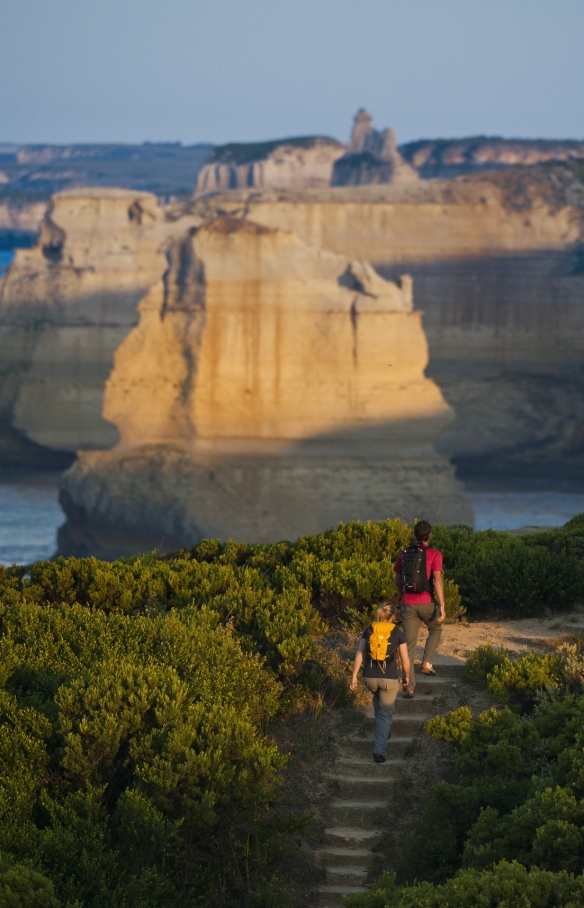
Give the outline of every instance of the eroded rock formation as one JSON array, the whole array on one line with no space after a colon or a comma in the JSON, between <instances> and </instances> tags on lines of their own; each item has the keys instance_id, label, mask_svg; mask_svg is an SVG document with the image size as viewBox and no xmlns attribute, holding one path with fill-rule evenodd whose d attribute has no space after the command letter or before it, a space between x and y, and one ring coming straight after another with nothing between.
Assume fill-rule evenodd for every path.
<instances>
[{"instance_id":1,"label":"eroded rock formation","mask_svg":"<svg viewBox=\"0 0 584 908\"><path fill-rule=\"evenodd\" d=\"M341 143L326 137L307 137L246 145L236 144L218 147L207 164L203 167L197 178L197 192L201 193L218 190L252 187L282 189L299 189L329 187L335 162L346 151Z\"/></svg>"},{"instance_id":2,"label":"eroded rock formation","mask_svg":"<svg viewBox=\"0 0 584 908\"><path fill-rule=\"evenodd\" d=\"M412 311L412 282L405 276L399 285L382 280L368 264L309 247L292 233L236 218L221 218L203 226L174 245L166 278L152 287L139 306L140 322L118 349L105 397L104 416L118 427L120 442L111 452L82 454L64 479L64 502L70 521L60 540L64 551L99 550L108 554L146 544L167 547L189 544L202 536L267 541L324 529L340 520L382 518L394 514L432 513L451 520L471 517L448 461L435 455L432 442L452 416L436 385L424 376L427 348L419 314Z\"/></svg>"},{"instance_id":3,"label":"eroded rock formation","mask_svg":"<svg viewBox=\"0 0 584 908\"><path fill-rule=\"evenodd\" d=\"M374 129L372 116L365 109L360 109L355 116L351 138L345 155L339 158L335 163L331 182L332 186L348 186L374 184L409 183L417 181L419 177L417 171L404 160L398 149L395 134L391 127L379 132Z\"/></svg>"},{"instance_id":4,"label":"eroded rock formation","mask_svg":"<svg viewBox=\"0 0 584 908\"><path fill-rule=\"evenodd\" d=\"M391 279L405 269L415 277L417 306L422 310L431 353L427 374L434 378L457 415L441 435L437 448L458 462L465 475L548 479L580 477L584 458L584 378L584 326L582 319L584 293L583 244L584 187L567 165L520 167L445 181L426 181L408 185L341 188L309 193L233 193L214 197L215 210L242 212L258 223L291 229L313 246L372 261L378 272ZM214 216L210 201L204 209L205 218Z\"/></svg>"},{"instance_id":5,"label":"eroded rock formation","mask_svg":"<svg viewBox=\"0 0 584 908\"><path fill-rule=\"evenodd\" d=\"M137 319L136 303L163 271L167 262L161 248L161 218L155 196L118 190L72 190L56 195L42 223L38 245L31 249L20 249L0 285L0 462L4 465L44 465L70 459L78 449L110 447L117 439L116 429L102 418L103 388L111 369L113 353Z\"/></svg>"}]
</instances>

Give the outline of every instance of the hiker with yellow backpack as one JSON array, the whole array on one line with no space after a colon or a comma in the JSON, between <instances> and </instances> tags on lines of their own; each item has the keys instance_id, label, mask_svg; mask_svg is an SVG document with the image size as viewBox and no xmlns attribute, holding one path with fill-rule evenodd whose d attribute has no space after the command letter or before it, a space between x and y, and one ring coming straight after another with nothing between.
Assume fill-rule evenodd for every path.
<instances>
[{"instance_id":1,"label":"hiker with yellow backpack","mask_svg":"<svg viewBox=\"0 0 584 908\"><path fill-rule=\"evenodd\" d=\"M392 603L385 602L377 609L376 620L363 632L354 661L351 689L356 690L359 670L363 664L362 682L373 694L373 702L376 725L373 759L377 763L385 763L397 694L400 686L402 669L405 684L409 685L410 663L405 635L397 625L395 608Z\"/></svg>"}]
</instances>

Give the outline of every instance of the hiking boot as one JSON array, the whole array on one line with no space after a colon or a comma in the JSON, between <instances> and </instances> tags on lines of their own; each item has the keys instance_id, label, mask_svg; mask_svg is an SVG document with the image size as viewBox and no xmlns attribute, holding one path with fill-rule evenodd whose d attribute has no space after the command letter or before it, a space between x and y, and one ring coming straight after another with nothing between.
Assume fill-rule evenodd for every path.
<instances>
[{"instance_id":1,"label":"hiking boot","mask_svg":"<svg viewBox=\"0 0 584 908\"><path fill-rule=\"evenodd\" d=\"M383 755L374 752L373 756L374 762L377 764L385 763L386 759Z\"/></svg>"}]
</instances>

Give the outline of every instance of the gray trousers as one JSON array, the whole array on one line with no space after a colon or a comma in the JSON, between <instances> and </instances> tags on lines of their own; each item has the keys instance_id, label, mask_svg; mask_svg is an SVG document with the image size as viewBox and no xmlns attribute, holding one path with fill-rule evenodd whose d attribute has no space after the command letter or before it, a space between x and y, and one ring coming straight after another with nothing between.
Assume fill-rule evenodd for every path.
<instances>
[{"instance_id":1,"label":"gray trousers","mask_svg":"<svg viewBox=\"0 0 584 908\"><path fill-rule=\"evenodd\" d=\"M376 723L374 753L387 757L388 744L395 707L395 702L399 687L398 679L372 678L365 677L362 682L373 694L373 704Z\"/></svg>"},{"instance_id":2,"label":"gray trousers","mask_svg":"<svg viewBox=\"0 0 584 908\"><path fill-rule=\"evenodd\" d=\"M431 664L442 634L442 624L435 619L431 620L435 610L434 602L423 605L415 606L402 604L401 609L402 626L406 639L411 666L410 673L410 685L415 688L415 679L414 660L419 631L423 623L428 629L428 635L425 646L423 661Z\"/></svg>"}]
</instances>

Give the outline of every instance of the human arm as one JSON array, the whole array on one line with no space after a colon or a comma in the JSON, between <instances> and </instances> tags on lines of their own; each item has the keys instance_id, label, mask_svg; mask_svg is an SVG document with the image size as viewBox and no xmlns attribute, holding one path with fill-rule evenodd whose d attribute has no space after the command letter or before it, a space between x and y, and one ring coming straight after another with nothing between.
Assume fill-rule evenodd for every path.
<instances>
[{"instance_id":1,"label":"human arm","mask_svg":"<svg viewBox=\"0 0 584 908\"><path fill-rule=\"evenodd\" d=\"M444 589L442 571L433 571L433 585L434 591L439 607L439 613L436 619L438 622L442 622L445 617L445 612Z\"/></svg>"},{"instance_id":2,"label":"human arm","mask_svg":"<svg viewBox=\"0 0 584 908\"><path fill-rule=\"evenodd\" d=\"M410 663L409 654L408 650L407 643L403 643L399 645L399 651L403 670L404 674L404 682L406 686L409 685L410 675Z\"/></svg>"},{"instance_id":3,"label":"human arm","mask_svg":"<svg viewBox=\"0 0 584 908\"><path fill-rule=\"evenodd\" d=\"M357 686L358 673L363 661L363 657L366 649L366 640L362 637L361 639L355 656L354 663L352 681L350 686L351 690L355 690Z\"/></svg>"}]
</instances>

